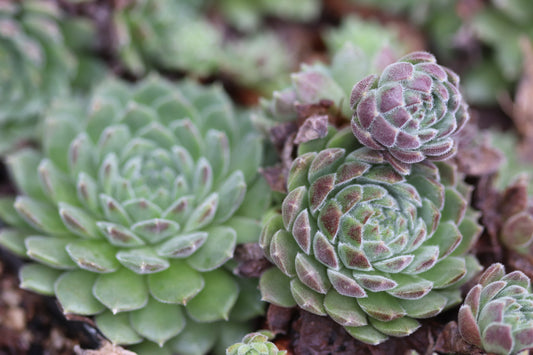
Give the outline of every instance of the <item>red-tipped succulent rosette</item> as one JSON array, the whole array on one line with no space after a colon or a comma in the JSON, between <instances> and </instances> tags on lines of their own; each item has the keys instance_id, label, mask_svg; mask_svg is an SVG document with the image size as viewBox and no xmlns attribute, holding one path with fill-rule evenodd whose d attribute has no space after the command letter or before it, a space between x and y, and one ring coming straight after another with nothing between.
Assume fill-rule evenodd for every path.
<instances>
[{"instance_id":1,"label":"red-tipped succulent rosette","mask_svg":"<svg viewBox=\"0 0 533 355\"><path fill-rule=\"evenodd\" d=\"M351 123L353 133L361 143L374 150L385 151L385 158L401 174L409 173L411 164L417 163L426 159L435 160L444 160L452 156L457 151L452 136L462 128L469 118L466 104L459 90L459 78L453 71L437 64L434 56L426 52L414 52L402 58L397 62L386 67L380 76L371 75L363 79L354 86L351 96L351 106L354 111Z\"/></svg>"}]
</instances>

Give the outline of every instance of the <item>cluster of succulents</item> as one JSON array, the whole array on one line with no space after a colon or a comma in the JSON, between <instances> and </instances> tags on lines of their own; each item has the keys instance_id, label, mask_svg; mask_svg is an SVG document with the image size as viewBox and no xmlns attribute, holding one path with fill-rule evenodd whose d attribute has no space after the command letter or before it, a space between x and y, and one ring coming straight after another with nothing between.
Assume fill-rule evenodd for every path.
<instances>
[{"instance_id":1,"label":"cluster of succulents","mask_svg":"<svg viewBox=\"0 0 533 355\"><path fill-rule=\"evenodd\" d=\"M139 0L114 11L114 28L116 33L117 55L127 70L138 76L142 75L154 68L183 71L199 77L205 77L222 73L242 85L270 92L279 78L287 75L292 65L288 51L275 34L268 32L248 33L243 36L224 36L225 29L211 21L203 14L206 4L183 1L161 0Z\"/></svg>"},{"instance_id":2,"label":"cluster of succulents","mask_svg":"<svg viewBox=\"0 0 533 355\"><path fill-rule=\"evenodd\" d=\"M75 57L74 52L85 44L87 27L76 20L68 22L62 20L63 15L52 1L25 1L23 2L1 2L0 7L0 58L1 64L0 79L2 108L0 110L0 153L4 153L13 149L24 140L35 139L38 134L39 118L53 98L67 94L71 89L71 84L77 82L82 86L87 86L88 79L84 72L94 67L94 62ZM71 48L74 43L78 48Z\"/></svg>"},{"instance_id":3,"label":"cluster of succulents","mask_svg":"<svg viewBox=\"0 0 533 355\"><path fill-rule=\"evenodd\" d=\"M229 355L286 355L287 351L283 350L279 350L277 346L273 343L268 340L273 338L273 333L266 331L261 331L248 334L241 340L243 341L232 345L226 349L226 354Z\"/></svg>"},{"instance_id":4,"label":"cluster of succulents","mask_svg":"<svg viewBox=\"0 0 533 355\"><path fill-rule=\"evenodd\" d=\"M381 28L375 23L362 20L356 17L350 17L344 21L339 28L327 30L324 39L331 55L331 63L326 64L318 62L310 65L302 64L300 71L291 75L291 86L273 92L271 99L263 99L261 103L262 109L255 117L256 124L266 131L283 122L298 121L299 107L307 105L315 105L327 101L330 112L349 118L353 114L350 105L350 91L354 84L370 74L381 71L400 57L404 52L404 47L400 42L394 41L394 32ZM359 35L363 33L368 35Z\"/></svg>"},{"instance_id":5,"label":"cluster of succulents","mask_svg":"<svg viewBox=\"0 0 533 355\"><path fill-rule=\"evenodd\" d=\"M207 1L208 4L217 8L231 25L242 31L248 31L255 30L260 27L263 18L270 16L288 20L303 22L309 22L315 19L319 16L321 9L321 2L318 0L305 0L288 2L283 0L259 0L255 1L237 0L223 0L221 1Z\"/></svg>"},{"instance_id":6,"label":"cluster of succulents","mask_svg":"<svg viewBox=\"0 0 533 355\"><path fill-rule=\"evenodd\" d=\"M464 340L488 352L502 355L517 354L523 350L533 348L533 294L531 290L530 279L520 271L516 271L506 274L504 266L498 263L492 265L482 274L478 284L469 291L459 311L458 318L459 330Z\"/></svg>"},{"instance_id":7,"label":"cluster of succulents","mask_svg":"<svg viewBox=\"0 0 533 355\"><path fill-rule=\"evenodd\" d=\"M157 77L151 77L134 86L112 80L105 82L95 91L89 104L57 103L45 123L43 153L27 149L8 156L8 167L21 195L14 199L1 199L0 216L12 227L3 229L0 235L0 243L10 250L35 261L22 268L20 275L22 288L57 297L65 313L93 315L100 331L115 344L136 344L149 339L134 350L147 353L158 345L181 354L203 354L219 342L223 348L248 332L246 321L262 313L263 307L254 281L236 278L226 264L233 255L236 244L258 240L260 232L259 220L268 203L268 193L257 196L256 190L263 187L257 173L262 155L261 140L219 87L202 87L190 81L172 84Z\"/></svg>"}]
</instances>

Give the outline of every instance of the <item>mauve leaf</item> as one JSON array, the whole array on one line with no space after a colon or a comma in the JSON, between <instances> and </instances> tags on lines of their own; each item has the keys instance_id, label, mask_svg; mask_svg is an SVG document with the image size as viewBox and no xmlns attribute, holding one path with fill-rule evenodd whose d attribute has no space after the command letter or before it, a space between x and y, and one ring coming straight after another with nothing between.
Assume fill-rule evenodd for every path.
<instances>
[{"instance_id":1,"label":"mauve leaf","mask_svg":"<svg viewBox=\"0 0 533 355\"><path fill-rule=\"evenodd\" d=\"M25 244L27 251L27 255L31 258L54 268L67 270L75 268L77 266L67 253L66 248L71 239L64 238L41 236L32 236L25 239Z\"/></svg>"},{"instance_id":2,"label":"mauve leaf","mask_svg":"<svg viewBox=\"0 0 533 355\"><path fill-rule=\"evenodd\" d=\"M294 307L296 303L290 291L290 279L278 269L273 267L262 273L259 284L259 288L262 296L262 300L282 307Z\"/></svg>"},{"instance_id":3,"label":"mauve leaf","mask_svg":"<svg viewBox=\"0 0 533 355\"><path fill-rule=\"evenodd\" d=\"M81 270L76 270L64 273L57 279L54 286L55 294L58 299L65 314L69 314L92 315L100 313L105 310L105 306L100 303L92 294L93 285L98 275L94 273Z\"/></svg>"},{"instance_id":4,"label":"mauve leaf","mask_svg":"<svg viewBox=\"0 0 533 355\"><path fill-rule=\"evenodd\" d=\"M489 352L500 354L510 354L513 348L514 340L511 331L511 326L504 324L498 324L494 323L487 326L484 330L482 334L482 339L483 349Z\"/></svg>"},{"instance_id":5,"label":"mauve leaf","mask_svg":"<svg viewBox=\"0 0 533 355\"><path fill-rule=\"evenodd\" d=\"M107 273L115 271L121 266L114 256L117 251L118 250L104 241L82 240L79 241L75 240L66 245L66 250L71 258L80 268L88 270L92 272L101 273Z\"/></svg>"},{"instance_id":6,"label":"mauve leaf","mask_svg":"<svg viewBox=\"0 0 533 355\"><path fill-rule=\"evenodd\" d=\"M464 339L468 342L479 347L482 347L481 339L481 335L478 327L476 319L472 312L472 310L469 305L464 305L459 309L458 316L458 323L459 331Z\"/></svg>"},{"instance_id":7,"label":"mauve leaf","mask_svg":"<svg viewBox=\"0 0 533 355\"><path fill-rule=\"evenodd\" d=\"M152 296L161 302L186 305L188 301L197 295L203 288L205 284L202 274L192 268L184 261L176 260L172 261L169 268L161 272L148 275L148 285Z\"/></svg>"},{"instance_id":8,"label":"mauve leaf","mask_svg":"<svg viewBox=\"0 0 533 355\"><path fill-rule=\"evenodd\" d=\"M100 275L94 283L93 294L96 298L115 314L119 312L129 311L139 309L145 306L148 300L148 290L143 276L137 274L127 269L123 268L113 273Z\"/></svg>"},{"instance_id":9,"label":"mauve leaf","mask_svg":"<svg viewBox=\"0 0 533 355\"><path fill-rule=\"evenodd\" d=\"M51 268L42 264L30 263L23 266L19 272L20 284L19 286L23 289L30 290L45 295L54 295L54 284L63 271Z\"/></svg>"},{"instance_id":10,"label":"mauve leaf","mask_svg":"<svg viewBox=\"0 0 533 355\"><path fill-rule=\"evenodd\" d=\"M113 314L107 311L95 317L95 321L98 328L112 343L117 344L129 345L139 343L144 339L131 327L128 313Z\"/></svg>"},{"instance_id":11,"label":"mauve leaf","mask_svg":"<svg viewBox=\"0 0 533 355\"><path fill-rule=\"evenodd\" d=\"M181 306L161 303L151 298L150 298L147 305L141 309L130 313L129 317L132 328L139 334L147 339L156 343L161 347L169 340L181 332L186 325L186 321Z\"/></svg>"},{"instance_id":12,"label":"mauve leaf","mask_svg":"<svg viewBox=\"0 0 533 355\"><path fill-rule=\"evenodd\" d=\"M210 272L204 273L205 286L194 298L187 303L186 308L188 315L194 320L201 322L211 322L224 319L227 320L231 309L237 300L239 288L233 277L224 270L219 269ZM216 297L212 296L216 293Z\"/></svg>"}]
</instances>

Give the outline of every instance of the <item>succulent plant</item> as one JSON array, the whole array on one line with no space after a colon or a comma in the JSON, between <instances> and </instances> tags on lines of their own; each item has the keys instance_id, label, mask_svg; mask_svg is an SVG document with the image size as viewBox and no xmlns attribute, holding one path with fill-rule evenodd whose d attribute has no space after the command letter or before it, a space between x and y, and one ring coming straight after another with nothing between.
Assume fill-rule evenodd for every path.
<instances>
[{"instance_id":1,"label":"succulent plant","mask_svg":"<svg viewBox=\"0 0 533 355\"><path fill-rule=\"evenodd\" d=\"M226 349L226 354L229 355L284 355L288 352L286 350L280 351L275 344L267 340L274 338L273 337L273 333L266 331L261 331L248 334L242 339L242 342L232 345Z\"/></svg>"},{"instance_id":2,"label":"succulent plant","mask_svg":"<svg viewBox=\"0 0 533 355\"><path fill-rule=\"evenodd\" d=\"M0 7L0 67L0 80L2 108L0 110L0 153L13 149L14 145L23 140L34 138L37 131L36 127L38 116L52 98L68 91L71 78L74 74L75 64L74 59L65 44L63 36L58 23L60 13L53 3L45 1L25 1L20 3L10 2L1 2Z\"/></svg>"},{"instance_id":3,"label":"succulent plant","mask_svg":"<svg viewBox=\"0 0 533 355\"><path fill-rule=\"evenodd\" d=\"M285 83L288 76L293 65L291 56L289 51L276 34L264 30L263 32L238 39L239 40L228 41L224 48L224 59L220 66L220 71L226 76L244 86L258 89L268 95L276 88Z\"/></svg>"},{"instance_id":4,"label":"succulent plant","mask_svg":"<svg viewBox=\"0 0 533 355\"><path fill-rule=\"evenodd\" d=\"M259 221L269 202L264 183L256 173L262 157L262 142L243 115L237 112L220 87L202 87L189 81L174 85L157 77L149 77L134 87L112 80L101 85L95 92L87 110L67 102L58 103L46 121L43 155L26 148L8 157L8 166L21 195L14 200L0 199L0 216L10 227L1 231L0 243L15 253L31 258L35 262L25 265L20 273L22 288L57 297L65 313L94 315L99 330L115 344L136 344L146 339L156 344L142 344L135 351L165 345L165 349L183 354L204 354L220 340L224 348L249 331L244 321L263 312L255 281L234 277L227 264L237 243L257 241L261 230Z\"/></svg>"},{"instance_id":5,"label":"succulent plant","mask_svg":"<svg viewBox=\"0 0 533 355\"><path fill-rule=\"evenodd\" d=\"M450 70L437 64L434 56L426 52L414 52L386 67L380 76L371 75L358 82L353 89L350 102L354 112L352 119L352 130L357 139L370 148L383 151L386 159L401 174L409 173L410 165L427 159L434 160L445 160L456 152L455 142L451 136L462 128L469 118L466 104L459 90L459 77Z\"/></svg>"},{"instance_id":6,"label":"succulent plant","mask_svg":"<svg viewBox=\"0 0 533 355\"><path fill-rule=\"evenodd\" d=\"M239 30L248 32L256 30L259 28L264 17L271 16L293 21L306 22L312 21L319 16L321 9L321 2L317 0L283 1L285 0L258 0L254 1L240 0L220 0L218 1L210 1L220 10L226 21L227 21Z\"/></svg>"},{"instance_id":7,"label":"succulent plant","mask_svg":"<svg viewBox=\"0 0 533 355\"><path fill-rule=\"evenodd\" d=\"M341 28L329 31L325 39L332 58L330 64L316 63L311 65L303 64L300 71L291 75L292 86L274 92L270 100L262 99L262 111L255 116L256 124L265 131L280 123L298 120L300 106L319 104L322 99L333 103L331 111L344 116L348 120L352 113L349 103L349 95L354 83L375 71L380 71L400 57L402 52L401 45L390 42L390 38L394 37L393 33L378 27L372 22L368 23L352 17L344 22ZM367 37L377 38L377 41L366 41ZM354 36L355 31L365 33ZM345 41L350 37L351 41Z\"/></svg>"},{"instance_id":8,"label":"succulent plant","mask_svg":"<svg viewBox=\"0 0 533 355\"><path fill-rule=\"evenodd\" d=\"M220 55L219 48L222 38L218 31L207 21L197 16L198 8L188 1L157 0L138 0L115 11L113 22L117 37L118 55L126 68L135 74L142 75L153 67L157 68L186 70L197 75L209 75L215 70L217 59Z\"/></svg>"},{"instance_id":9,"label":"succulent plant","mask_svg":"<svg viewBox=\"0 0 533 355\"><path fill-rule=\"evenodd\" d=\"M533 295L531 291L530 279L520 271L516 271L506 274L504 266L500 262L492 265L482 274L478 284L469 291L459 311L458 318L459 330L464 340L490 353L501 354L516 354L523 350L533 347Z\"/></svg>"},{"instance_id":10,"label":"succulent plant","mask_svg":"<svg viewBox=\"0 0 533 355\"><path fill-rule=\"evenodd\" d=\"M479 268L477 260L467 253L482 229L476 222L477 213L468 207L470 189L461 180L455 167L447 163L426 161L413 165L410 174L400 175L388 164L383 151L362 147L354 138L349 127L337 131L331 127L326 137L300 144L297 157L292 164L287 180L287 194L281 206L281 213L276 213L264 224L260 244L266 255L277 266L262 273L260 288L264 300L283 307L298 306L311 313L328 316L341 325L354 337L366 343L379 344L391 336L407 336L420 326L416 319L431 317L461 301L459 286L471 278Z\"/></svg>"}]
</instances>

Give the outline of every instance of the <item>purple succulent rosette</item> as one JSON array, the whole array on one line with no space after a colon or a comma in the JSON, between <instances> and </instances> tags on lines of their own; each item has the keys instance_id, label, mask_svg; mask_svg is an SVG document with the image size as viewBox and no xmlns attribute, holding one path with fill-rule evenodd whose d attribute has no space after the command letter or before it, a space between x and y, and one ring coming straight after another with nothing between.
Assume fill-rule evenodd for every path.
<instances>
[{"instance_id":1,"label":"purple succulent rosette","mask_svg":"<svg viewBox=\"0 0 533 355\"><path fill-rule=\"evenodd\" d=\"M359 146L349 127L337 132L332 128L326 137L301 144L287 179L287 195L282 203L280 212L273 215L264 225L260 243L266 256L277 266L264 272L261 278L260 287L263 299L278 306L289 307L296 305L314 314L328 316L341 325L354 337L369 344L379 344L391 336L408 336L420 326L416 319L429 318L462 301L459 286L471 278L478 269L476 258L467 254L482 229L476 222L477 214L468 207L470 190L461 180L457 170L449 163L427 161L414 165L410 174L401 176L385 160L382 152Z\"/></svg>"},{"instance_id":2,"label":"purple succulent rosette","mask_svg":"<svg viewBox=\"0 0 533 355\"><path fill-rule=\"evenodd\" d=\"M434 56L426 52L414 52L402 58L397 62L386 67L380 76L371 75L361 80L354 86L351 96L351 106L354 111L351 123L353 133L363 144L372 149L384 151L386 160L401 174L409 173L411 164L426 160L444 160L453 155L457 149L451 136L462 128L469 118L467 106L459 90L459 77L451 70L437 64Z\"/></svg>"},{"instance_id":3,"label":"purple succulent rosette","mask_svg":"<svg viewBox=\"0 0 533 355\"><path fill-rule=\"evenodd\" d=\"M531 292L530 279L520 271L516 271L506 274L503 264L498 263L490 266L482 275L478 284L471 289L467 295L464 303L459 310L458 319L459 330L464 340L490 353L501 354L515 354L526 349L533 348L533 296Z\"/></svg>"}]
</instances>

